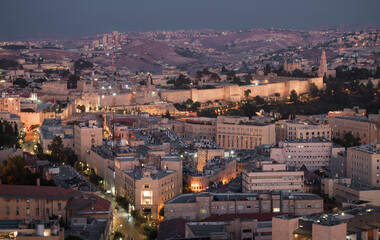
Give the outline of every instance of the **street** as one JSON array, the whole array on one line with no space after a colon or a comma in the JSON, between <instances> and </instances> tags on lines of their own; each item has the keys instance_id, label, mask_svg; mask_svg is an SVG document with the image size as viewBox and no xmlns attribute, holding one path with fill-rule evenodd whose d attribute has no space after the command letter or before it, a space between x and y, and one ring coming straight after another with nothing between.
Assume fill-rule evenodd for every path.
<instances>
[{"instance_id":1,"label":"street","mask_svg":"<svg viewBox=\"0 0 380 240\"><path fill-rule=\"evenodd\" d=\"M112 197L107 197L104 193L100 196L102 197L110 201L111 201L111 206L113 213L113 226L112 231L119 231L124 235L126 240L131 240L129 239L138 240L146 240L145 236L141 233L139 228L134 225L134 222L132 216L128 213L127 213L120 207L119 206L119 210L115 210L116 202L114 198Z\"/></svg>"}]
</instances>

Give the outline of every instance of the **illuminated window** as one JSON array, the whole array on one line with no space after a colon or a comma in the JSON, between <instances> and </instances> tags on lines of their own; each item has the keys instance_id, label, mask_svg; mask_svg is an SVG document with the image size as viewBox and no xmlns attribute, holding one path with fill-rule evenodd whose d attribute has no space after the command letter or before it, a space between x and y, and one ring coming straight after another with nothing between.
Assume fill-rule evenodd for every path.
<instances>
[{"instance_id":1,"label":"illuminated window","mask_svg":"<svg viewBox=\"0 0 380 240\"><path fill-rule=\"evenodd\" d=\"M273 212L280 212L280 208L273 208Z\"/></svg>"}]
</instances>

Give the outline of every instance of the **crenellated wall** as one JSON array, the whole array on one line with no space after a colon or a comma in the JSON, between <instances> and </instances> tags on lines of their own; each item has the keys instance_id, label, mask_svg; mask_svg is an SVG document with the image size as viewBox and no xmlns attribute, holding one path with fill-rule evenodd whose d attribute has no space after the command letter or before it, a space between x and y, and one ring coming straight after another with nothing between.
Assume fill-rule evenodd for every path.
<instances>
[{"instance_id":1,"label":"crenellated wall","mask_svg":"<svg viewBox=\"0 0 380 240\"><path fill-rule=\"evenodd\" d=\"M299 94L309 92L310 86L313 82L319 89L323 88L323 77L318 77L316 78L303 78L284 80L280 82L270 83L259 85L249 85L239 86L235 84L227 85L220 88L210 89L171 90L164 90L159 93L163 101L178 103L191 99L194 101L202 102L218 100L239 101L244 97L246 90L251 90L250 96L254 96L267 97L279 93L281 97L288 97L293 89Z\"/></svg>"}]
</instances>

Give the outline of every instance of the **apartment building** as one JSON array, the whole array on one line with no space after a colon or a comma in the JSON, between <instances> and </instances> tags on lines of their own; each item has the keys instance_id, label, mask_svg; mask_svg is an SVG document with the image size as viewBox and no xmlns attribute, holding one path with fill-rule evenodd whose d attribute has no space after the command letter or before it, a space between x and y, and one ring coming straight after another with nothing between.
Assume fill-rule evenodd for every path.
<instances>
[{"instance_id":1,"label":"apartment building","mask_svg":"<svg viewBox=\"0 0 380 240\"><path fill-rule=\"evenodd\" d=\"M61 138L62 142L64 148L69 148L74 149L74 144L73 127L68 125L63 125L61 124L61 120L57 119L44 119L42 126L40 128L40 141L43 148L44 152L48 152L49 151L49 147L51 144L54 138L58 136Z\"/></svg>"},{"instance_id":2,"label":"apartment building","mask_svg":"<svg viewBox=\"0 0 380 240\"><path fill-rule=\"evenodd\" d=\"M198 118L189 118L185 121L184 126L184 138L202 139L206 139L214 141L216 140L217 123L215 118L207 118L202 117Z\"/></svg>"},{"instance_id":3,"label":"apartment building","mask_svg":"<svg viewBox=\"0 0 380 240\"><path fill-rule=\"evenodd\" d=\"M331 140L331 127L327 124L322 124L314 123L310 121L296 120L280 120L276 125L276 141L278 142L286 140L305 139L309 139L319 137Z\"/></svg>"},{"instance_id":4,"label":"apartment building","mask_svg":"<svg viewBox=\"0 0 380 240\"><path fill-rule=\"evenodd\" d=\"M115 157L115 182L116 194L127 198L135 207L135 209L142 210L147 214L152 216L154 218L158 218L159 210L164 206L164 202L173 198L182 193L182 161L178 156L162 155L147 155L146 158L140 159L137 157Z\"/></svg>"},{"instance_id":5,"label":"apartment building","mask_svg":"<svg viewBox=\"0 0 380 240\"><path fill-rule=\"evenodd\" d=\"M353 147L347 149L347 173L348 177L380 188L380 142L375 143Z\"/></svg>"},{"instance_id":6,"label":"apartment building","mask_svg":"<svg viewBox=\"0 0 380 240\"><path fill-rule=\"evenodd\" d=\"M305 215L323 212L323 199L316 194L300 193L292 193L288 194L274 193L215 193L203 192L201 193L183 194L165 202L165 218L167 219L182 218L191 221L199 221L213 215L249 213L288 213L300 215Z\"/></svg>"},{"instance_id":7,"label":"apartment building","mask_svg":"<svg viewBox=\"0 0 380 240\"><path fill-rule=\"evenodd\" d=\"M249 121L249 117L227 116L218 116L217 121L217 135L216 140L217 144L226 149L254 149L256 145L271 144L275 144L276 141L275 126L274 124L264 123L258 123L253 121Z\"/></svg>"},{"instance_id":8,"label":"apartment building","mask_svg":"<svg viewBox=\"0 0 380 240\"><path fill-rule=\"evenodd\" d=\"M19 132L22 130L22 126L21 119L19 115L7 112L0 112L0 121L7 121L15 130L15 126L18 126L16 127Z\"/></svg>"},{"instance_id":9,"label":"apartment building","mask_svg":"<svg viewBox=\"0 0 380 240\"><path fill-rule=\"evenodd\" d=\"M198 192L206 190L210 184L222 182L224 184L228 183L232 179L236 177L236 159L229 158L225 159L221 158L215 158L208 161L201 172L190 173L185 176L186 182L190 185L192 192Z\"/></svg>"},{"instance_id":10,"label":"apartment building","mask_svg":"<svg viewBox=\"0 0 380 240\"><path fill-rule=\"evenodd\" d=\"M337 212L328 212L302 217L291 215L284 215L272 217L272 240L317 240L321 239L338 240L344 240L342 239L353 240L359 239L366 240L373 240L379 238L379 234L380 226L378 222L380 218L380 211L377 209L366 207L355 206L342 209Z\"/></svg>"},{"instance_id":11,"label":"apartment building","mask_svg":"<svg viewBox=\"0 0 380 240\"><path fill-rule=\"evenodd\" d=\"M321 168L322 167L329 166L331 161L331 157L337 157L338 153L345 150L344 147L337 146L332 142L323 138L313 138L311 139L299 139L295 140L283 141L279 142L278 146L271 149L270 158L280 163L285 163L289 167L299 170L303 165L310 171L313 171Z\"/></svg>"},{"instance_id":12,"label":"apartment building","mask_svg":"<svg viewBox=\"0 0 380 240\"><path fill-rule=\"evenodd\" d=\"M0 112L10 112L8 113L16 114L20 113L20 97L18 96L13 96L7 95L4 93L3 93L0 98Z\"/></svg>"},{"instance_id":13,"label":"apartment building","mask_svg":"<svg viewBox=\"0 0 380 240\"><path fill-rule=\"evenodd\" d=\"M324 193L329 196L329 198L335 197L338 202L342 203L351 204L355 204L359 202L365 202L372 205L376 206L380 206L380 188L372 186L372 185L348 178L323 178L321 186Z\"/></svg>"},{"instance_id":14,"label":"apartment building","mask_svg":"<svg viewBox=\"0 0 380 240\"><path fill-rule=\"evenodd\" d=\"M271 161L255 161L257 162L248 165L243 168L242 175L242 180L243 192L261 192L274 191L297 192L304 192L304 171L291 171L286 168L286 164L282 164Z\"/></svg>"},{"instance_id":15,"label":"apartment building","mask_svg":"<svg viewBox=\"0 0 380 240\"><path fill-rule=\"evenodd\" d=\"M47 220L54 215L62 217L66 224L70 224L72 217L83 217L109 220L111 215L110 202L95 195L89 194L85 194L69 189L65 189L60 187L40 186L12 185L4 185L0 185L0 215L2 219L7 220L26 219L43 220Z\"/></svg>"},{"instance_id":16,"label":"apartment building","mask_svg":"<svg viewBox=\"0 0 380 240\"><path fill-rule=\"evenodd\" d=\"M92 147L101 146L103 142L103 128L99 127L96 121L97 120L90 120L86 123L82 123L74 126L74 150L78 157L80 161L86 161L86 155L90 150Z\"/></svg>"},{"instance_id":17,"label":"apartment building","mask_svg":"<svg viewBox=\"0 0 380 240\"><path fill-rule=\"evenodd\" d=\"M332 130L332 137L342 140L344 140L345 134L351 132L354 137L359 137L362 144L367 144L377 142L378 127L376 123L371 121L364 117L344 116L338 117L332 117L328 119L329 124Z\"/></svg>"}]
</instances>

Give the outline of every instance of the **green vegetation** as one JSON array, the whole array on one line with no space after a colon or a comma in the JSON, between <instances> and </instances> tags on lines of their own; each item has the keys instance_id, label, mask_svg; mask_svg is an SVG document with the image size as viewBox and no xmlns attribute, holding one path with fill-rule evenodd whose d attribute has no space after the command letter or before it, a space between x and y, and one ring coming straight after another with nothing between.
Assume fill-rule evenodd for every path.
<instances>
[{"instance_id":1,"label":"green vegetation","mask_svg":"<svg viewBox=\"0 0 380 240\"><path fill-rule=\"evenodd\" d=\"M24 158L20 156L16 156L8 159L1 164L2 182L3 184L24 185L37 185L37 178L41 178L40 184L43 186L55 186L54 181L48 181L42 178L40 173L32 173L26 166L26 162Z\"/></svg>"},{"instance_id":2,"label":"green vegetation","mask_svg":"<svg viewBox=\"0 0 380 240\"><path fill-rule=\"evenodd\" d=\"M361 145L361 139L358 137L355 138L351 132L349 132L344 135L344 139L343 141L339 139L333 138L333 141L338 144L344 146L346 149L350 147Z\"/></svg>"},{"instance_id":3,"label":"green vegetation","mask_svg":"<svg viewBox=\"0 0 380 240\"><path fill-rule=\"evenodd\" d=\"M177 110L182 111L190 111L194 112L198 111L198 110L201 105L199 102L194 102L190 99L187 100L181 104L179 103L175 103L174 106Z\"/></svg>"},{"instance_id":4,"label":"green vegetation","mask_svg":"<svg viewBox=\"0 0 380 240\"><path fill-rule=\"evenodd\" d=\"M162 207L159 211L159 215L160 217L164 217L164 213L165 213L164 207Z\"/></svg>"},{"instance_id":5,"label":"green vegetation","mask_svg":"<svg viewBox=\"0 0 380 240\"><path fill-rule=\"evenodd\" d=\"M29 82L22 78L16 78L18 79L14 80L13 85L17 85L21 88L24 88L28 86L29 84Z\"/></svg>"},{"instance_id":6,"label":"green vegetation","mask_svg":"<svg viewBox=\"0 0 380 240\"><path fill-rule=\"evenodd\" d=\"M131 211L131 215L136 221L136 225L138 225L138 226L142 224L147 223L147 218L146 218L141 210L133 210Z\"/></svg>"},{"instance_id":7,"label":"green vegetation","mask_svg":"<svg viewBox=\"0 0 380 240\"><path fill-rule=\"evenodd\" d=\"M115 231L112 238L113 240L117 240L124 239L124 235L120 232L119 231Z\"/></svg>"},{"instance_id":8,"label":"green vegetation","mask_svg":"<svg viewBox=\"0 0 380 240\"><path fill-rule=\"evenodd\" d=\"M130 204L128 200L124 197L118 195L117 197L116 195L116 200L117 204L121 206L126 212L129 212L129 204Z\"/></svg>"},{"instance_id":9,"label":"green vegetation","mask_svg":"<svg viewBox=\"0 0 380 240\"><path fill-rule=\"evenodd\" d=\"M85 106L83 105L77 105L76 108L77 109L81 111L81 113L84 113L85 111Z\"/></svg>"},{"instance_id":10,"label":"green vegetation","mask_svg":"<svg viewBox=\"0 0 380 240\"><path fill-rule=\"evenodd\" d=\"M157 236L158 232L156 227L149 225L145 225L143 228L143 234L146 236L147 240L153 240L157 239Z\"/></svg>"},{"instance_id":11,"label":"green vegetation","mask_svg":"<svg viewBox=\"0 0 380 240\"><path fill-rule=\"evenodd\" d=\"M78 60L74 62L74 66L76 70L80 70L84 69L93 68L93 64L90 62L83 59L78 59Z\"/></svg>"},{"instance_id":12,"label":"green vegetation","mask_svg":"<svg viewBox=\"0 0 380 240\"><path fill-rule=\"evenodd\" d=\"M14 61L15 60L5 59L0 59L0 69L8 70L10 69L14 70L12 69L18 69L19 67L19 66L18 62ZM5 47L4 45L3 48Z\"/></svg>"},{"instance_id":13,"label":"green vegetation","mask_svg":"<svg viewBox=\"0 0 380 240\"><path fill-rule=\"evenodd\" d=\"M0 121L0 147L8 147L19 146L19 141L18 143L19 137L19 135L17 125L13 128L11 124L4 120L2 121Z\"/></svg>"}]
</instances>

